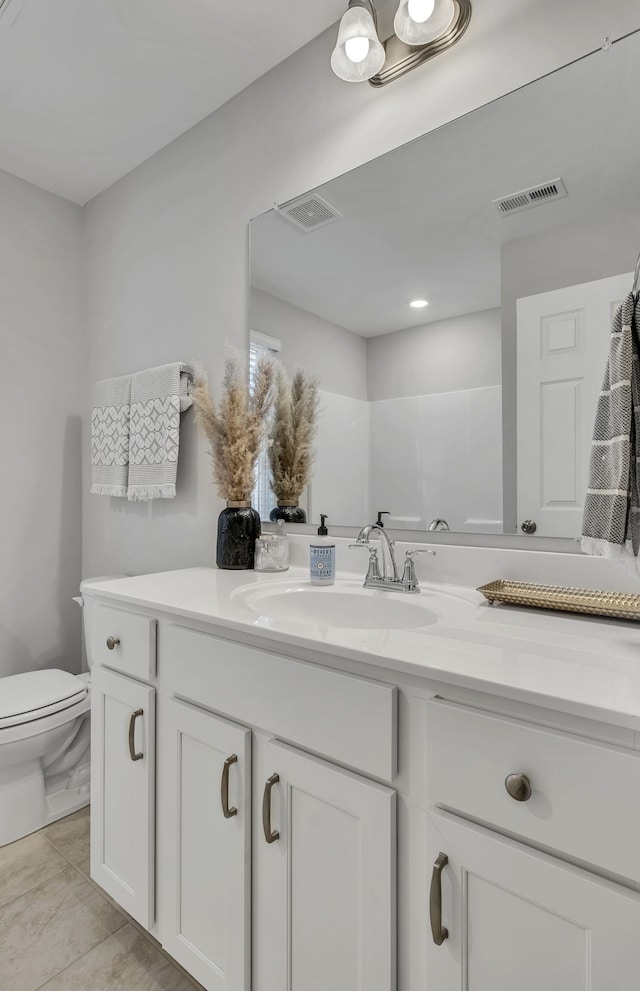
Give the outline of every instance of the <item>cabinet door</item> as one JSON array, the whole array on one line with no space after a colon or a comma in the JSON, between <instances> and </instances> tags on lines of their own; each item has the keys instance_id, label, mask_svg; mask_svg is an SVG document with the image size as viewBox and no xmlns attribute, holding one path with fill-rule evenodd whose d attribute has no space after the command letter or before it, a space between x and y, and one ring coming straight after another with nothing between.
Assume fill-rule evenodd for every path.
<instances>
[{"instance_id":1,"label":"cabinet door","mask_svg":"<svg viewBox=\"0 0 640 991\"><path fill-rule=\"evenodd\" d=\"M164 698L160 700L159 723L161 729L159 751L159 866L160 938L167 951L210 991L248 991L250 984L250 731L185 703Z\"/></svg>"},{"instance_id":2,"label":"cabinet door","mask_svg":"<svg viewBox=\"0 0 640 991\"><path fill-rule=\"evenodd\" d=\"M532 991L637 991L640 971L640 899L635 893L484 829L436 811L428 816L429 863L434 864L441 853L449 858L441 873L442 926L449 933L439 946L430 932L428 936L427 965L427 988L442 991L502 991L508 989ZM438 903L439 883L431 876L431 925L439 931Z\"/></svg>"},{"instance_id":3,"label":"cabinet door","mask_svg":"<svg viewBox=\"0 0 640 991\"><path fill-rule=\"evenodd\" d=\"M146 929L154 922L154 883L155 719L155 689L98 667L94 667L92 674L92 728L91 877Z\"/></svg>"},{"instance_id":4,"label":"cabinet door","mask_svg":"<svg viewBox=\"0 0 640 991\"><path fill-rule=\"evenodd\" d=\"M258 814L254 820L254 991L388 991L396 987L395 937L396 808L394 791L279 743L260 741L254 750L254 806Z\"/></svg>"}]
</instances>

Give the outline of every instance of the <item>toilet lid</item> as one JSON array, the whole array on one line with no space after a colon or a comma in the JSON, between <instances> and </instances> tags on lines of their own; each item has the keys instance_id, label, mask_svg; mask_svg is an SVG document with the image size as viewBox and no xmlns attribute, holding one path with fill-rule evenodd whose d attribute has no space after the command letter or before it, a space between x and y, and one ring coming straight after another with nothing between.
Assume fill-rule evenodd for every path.
<instances>
[{"instance_id":1,"label":"toilet lid","mask_svg":"<svg viewBox=\"0 0 640 991\"><path fill-rule=\"evenodd\" d=\"M84 699L87 694L87 684L64 670L52 669L24 673L0 678L0 728L33 721L69 707Z\"/></svg>"}]
</instances>

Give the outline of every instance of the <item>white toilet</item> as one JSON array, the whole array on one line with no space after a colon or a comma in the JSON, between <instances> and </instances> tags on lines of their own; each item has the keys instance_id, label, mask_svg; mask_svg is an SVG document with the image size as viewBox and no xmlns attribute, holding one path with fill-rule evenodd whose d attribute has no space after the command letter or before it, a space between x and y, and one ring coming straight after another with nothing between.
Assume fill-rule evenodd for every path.
<instances>
[{"instance_id":1,"label":"white toilet","mask_svg":"<svg viewBox=\"0 0 640 991\"><path fill-rule=\"evenodd\" d=\"M32 832L88 804L90 795L90 679L88 674L75 676L56 669L35 671L0 678L0 847Z\"/></svg>"}]
</instances>

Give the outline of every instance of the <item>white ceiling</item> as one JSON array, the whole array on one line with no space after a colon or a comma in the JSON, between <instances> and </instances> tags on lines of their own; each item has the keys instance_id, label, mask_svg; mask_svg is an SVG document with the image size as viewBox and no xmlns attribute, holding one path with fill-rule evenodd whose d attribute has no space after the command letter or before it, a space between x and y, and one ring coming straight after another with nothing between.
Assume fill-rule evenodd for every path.
<instances>
[{"instance_id":1,"label":"white ceiling","mask_svg":"<svg viewBox=\"0 0 640 991\"><path fill-rule=\"evenodd\" d=\"M640 128L625 125L630 95L640 93L640 34L573 64L335 180L316 191L344 216L330 225L305 234L273 210L251 223L252 285L366 338L501 305L500 254L503 243L609 210L640 209ZM565 181L569 196L511 216L500 216L491 200L560 177ZM432 302L427 310L410 310L407 300L424 295Z\"/></svg>"},{"instance_id":2,"label":"white ceiling","mask_svg":"<svg viewBox=\"0 0 640 991\"><path fill-rule=\"evenodd\" d=\"M343 0L124 0L0 0L0 168L82 205L337 21L347 6Z\"/></svg>"}]
</instances>

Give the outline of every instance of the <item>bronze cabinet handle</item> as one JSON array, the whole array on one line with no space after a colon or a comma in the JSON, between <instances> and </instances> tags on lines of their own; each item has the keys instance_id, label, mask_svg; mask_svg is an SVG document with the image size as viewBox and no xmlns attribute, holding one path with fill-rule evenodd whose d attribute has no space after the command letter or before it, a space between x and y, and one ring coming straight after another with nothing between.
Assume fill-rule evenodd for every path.
<instances>
[{"instance_id":1,"label":"bronze cabinet handle","mask_svg":"<svg viewBox=\"0 0 640 991\"><path fill-rule=\"evenodd\" d=\"M238 761L237 754L231 754L224 762L221 780L221 801L224 818L230 818L238 814L238 809L235 807L229 807L229 775L230 767Z\"/></svg>"},{"instance_id":2,"label":"bronze cabinet handle","mask_svg":"<svg viewBox=\"0 0 640 991\"><path fill-rule=\"evenodd\" d=\"M116 637L109 636L106 641L106 646L111 652L116 646L120 645L120 639Z\"/></svg>"},{"instance_id":3,"label":"bronze cabinet handle","mask_svg":"<svg viewBox=\"0 0 640 991\"><path fill-rule=\"evenodd\" d=\"M433 866L429 902L431 928L433 940L436 945L441 945L448 936L448 929L442 926L442 898L441 877L443 868L448 864L448 856L440 852Z\"/></svg>"},{"instance_id":4,"label":"bronze cabinet handle","mask_svg":"<svg viewBox=\"0 0 640 991\"><path fill-rule=\"evenodd\" d=\"M138 709L131 714L129 723L128 740L130 759L133 761L137 761L143 759L143 752L136 753L135 748L135 726L137 718L143 715L143 709Z\"/></svg>"},{"instance_id":5,"label":"bronze cabinet handle","mask_svg":"<svg viewBox=\"0 0 640 991\"><path fill-rule=\"evenodd\" d=\"M280 835L279 831L271 829L271 793L274 786L280 781L279 774L275 773L270 776L265 785L263 797L262 813L263 829L266 842L270 844L278 840Z\"/></svg>"},{"instance_id":6,"label":"bronze cabinet handle","mask_svg":"<svg viewBox=\"0 0 640 991\"><path fill-rule=\"evenodd\" d=\"M505 788L510 797L519 802L527 802L530 798L532 793L532 789L529 777L524 772L510 773L505 779Z\"/></svg>"}]
</instances>

